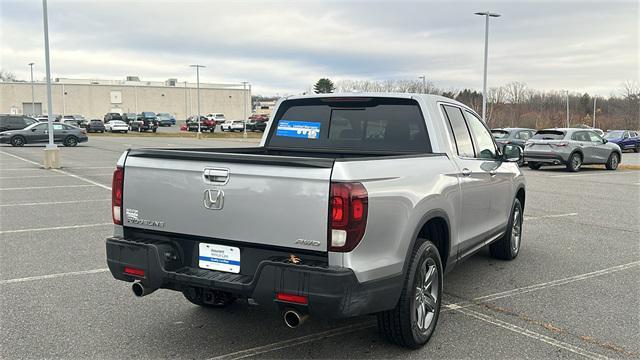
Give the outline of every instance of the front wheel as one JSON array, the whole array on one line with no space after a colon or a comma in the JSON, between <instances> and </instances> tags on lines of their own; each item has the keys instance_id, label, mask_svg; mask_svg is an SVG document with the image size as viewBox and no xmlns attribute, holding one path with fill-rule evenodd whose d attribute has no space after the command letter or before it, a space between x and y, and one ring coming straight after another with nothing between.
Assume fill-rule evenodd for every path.
<instances>
[{"instance_id":1,"label":"front wheel","mask_svg":"<svg viewBox=\"0 0 640 360\"><path fill-rule=\"evenodd\" d=\"M640 152L640 143L639 143L634 147L633 151L636 153Z\"/></svg>"},{"instance_id":2,"label":"front wheel","mask_svg":"<svg viewBox=\"0 0 640 360\"><path fill-rule=\"evenodd\" d=\"M541 164L536 162L529 162L528 164L529 168L535 170L539 170L541 168Z\"/></svg>"},{"instance_id":3,"label":"front wheel","mask_svg":"<svg viewBox=\"0 0 640 360\"><path fill-rule=\"evenodd\" d=\"M522 234L523 212L522 205L519 199L517 197L514 201L512 208L511 216L508 223L507 229L503 237L490 245L489 248L491 255L495 258L503 260L513 260L518 256L520 248Z\"/></svg>"},{"instance_id":4,"label":"front wheel","mask_svg":"<svg viewBox=\"0 0 640 360\"><path fill-rule=\"evenodd\" d=\"M404 286L397 304L394 309L382 312L377 314L378 327L384 337L389 341L397 345L414 349L421 347L429 340L433 333L437 324L441 305L443 274L442 264L437 247L431 242L425 239L418 239L418 243L413 251L409 268L405 277Z\"/></svg>"},{"instance_id":5,"label":"front wheel","mask_svg":"<svg viewBox=\"0 0 640 360\"><path fill-rule=\"evenodd\" d=\"M605 165L606 169L611 170L616 170L620 161L619 155L615 152L612 152L610 156Z\"/></svg>"}]
</instances>

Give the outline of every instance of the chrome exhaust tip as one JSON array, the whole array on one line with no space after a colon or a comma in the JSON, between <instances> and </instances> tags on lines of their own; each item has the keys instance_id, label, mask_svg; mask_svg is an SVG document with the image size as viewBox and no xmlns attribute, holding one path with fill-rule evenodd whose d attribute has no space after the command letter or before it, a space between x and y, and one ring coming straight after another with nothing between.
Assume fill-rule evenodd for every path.
<instances>
[{"instance_id":1,"label":"chrome exhaust tip","mask_svg":"<svg viewBox=\"0 0 640 360\"><path fill-rule=\"evenodd\" d=\"M142 297L150 294L154 292L156 289L151 289L146 287L140 282L134 282L132 285L132 290L135 296L138 297Z\"/></svg>"},{"instance_id":2,"label":"chrome exhaust tip","mask_svg":"<svg viewBox=\"0 0 640 360\"><path fill-rule=\"evenodd\" d=\"M290 328L296 328L307 320L308 316L308 314L301 314L297 311L293 309L289 309L284 312L283 316L285 324Z\"/></svg>"}]
</instances>

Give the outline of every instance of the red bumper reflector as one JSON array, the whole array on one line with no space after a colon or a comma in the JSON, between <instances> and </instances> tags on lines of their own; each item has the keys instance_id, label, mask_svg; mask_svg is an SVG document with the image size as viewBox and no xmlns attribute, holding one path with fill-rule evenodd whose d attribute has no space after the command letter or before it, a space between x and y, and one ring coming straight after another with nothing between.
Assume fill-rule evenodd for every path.
<instances>
[{"instance_id":1,"label":"red bumper reflector","mask_svg":"<svg viewBox=\"0 0 640 360\"><path fill-rule=\"evenodd\" d=\"M277 293L276 295L276 299L282 301L299 304L303 304L304 305L308 304L308 298L304 296L282 293Z\"/></svg>"},{"instance_id":2,"label":"red bumper reflector","mask_svg":"<svg viewBox=\"0 0 640 360\"><path fill-rule=\"evenodd\" d=\"M140 277L144 277L145 273L145 271L144 270L130 267L125 267L124 269L124 273L130 275L138 276Z\"/></svg>"}]
</instances>

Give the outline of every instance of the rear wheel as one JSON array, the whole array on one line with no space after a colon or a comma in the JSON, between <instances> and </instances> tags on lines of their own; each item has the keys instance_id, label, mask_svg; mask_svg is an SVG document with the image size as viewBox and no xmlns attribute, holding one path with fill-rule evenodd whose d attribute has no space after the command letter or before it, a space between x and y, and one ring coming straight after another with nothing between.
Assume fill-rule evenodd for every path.
<instances>
[{"instance_id":1,"label":"rear wheel","mask_svg":"<svg viewBox=\"0 0 640 360\"><path fill-rule=\"evenodd\" d=\"M73 147L77 146L78 142L78 139L74 136L69 136L63 140L63 145L69 147Z\"/></svg>"},{"instance_id":2,"label":"rear wheel","mask_svg":"<svg viewBox=\"0 0 640 360\"><path fill-rule=\"evenodd\" d=\"M520 248L522 231L523 213L522 206L519 199L515 198L510 219L508 225L507 230L501 239L498 240L490 245L490 252L493 257L504 260L513 260L518 256Z\"/></svg>"},{"instance_id":3,"label":"rear wheel","mask_svg":"<svg viewBox=\"0 0 640 360\"><path fill-rule=\"evenodd\" d=\"M640 143L639 143L634 147L633 151L636 153L640 152Z\"/></svg>"},{"instance_id":4,"label":"rear wheel","mask_svg":"<svg viewBox=\"0 0 640 360\"><path fill-rule=\"evenodd\" d=\"M204 307L214 308L218 308L225 307L235 302L237 298L234 296L228 293L217 291L205 291L200 288L190 288L182 292L184 297L190 302L196 305Z\"/></svg>"},{"instance_id":5,"label":"rear wheel","mask_svg":"<svg viewBox=\"0 0 640 360\"><path fill-rule=\"evenodd\" d=\"M437 324L441 304L443 273L441 260L437 247L430 241L423 239L418 239L418 243L412 253L410 265L405 278L404 285L399 301L394 309L382 312L377 314L378 327L384 337L391 342L397 345L414 349L423 346L431 337Z\"/></svg>"},{"instance_id":6,"label":"rear wheel","mask_svg":"<svg viewBox=\"0 0 640 360\"><path fill-rule=\"evenodd\" d=\"M541 168L541 164L536 162L529 162L528 165L530 169L537 170Z\"/></svg>"},{"instance_id":7,"label":"rear wheel","mask_svg":"<svg viewBox=\"0 0 640 360\"><path fill-rule=\"evenodd\" d=\"M568 171L575 172L579 171L582 164L582 158L581 154L577 153L573 153L575 154L572 154L566 166Z\"/></svg>"},{"instance_id":8,"label":"rear wheel","mask_svg":"<svg viewBox=\"0 0 640 360\"><path fill-rule=\"evenodd\" d=\"M620 161L620 159L618 153L614 152L612 152L610 156L605 165L607 170L616 170Z\"/></svg>"},{"instance_id":9,"label":"rear wheel","mask_svg":"<svg viewBox=\"0 0 640 360\"><path fill-rule=\"evenodd\" d=\"M26 142L25 138L22 136L14 136L10 141L11 145L15 147L23 147Z\"/></svg>"}]
</instances>

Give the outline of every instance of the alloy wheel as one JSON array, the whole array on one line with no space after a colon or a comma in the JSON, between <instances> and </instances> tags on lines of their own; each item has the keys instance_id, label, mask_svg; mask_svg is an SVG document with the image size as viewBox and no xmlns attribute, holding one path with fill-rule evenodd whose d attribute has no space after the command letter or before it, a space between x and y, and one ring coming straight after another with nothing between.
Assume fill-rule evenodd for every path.
<instances>
[{"instance_id":1,"label":"alloy wheel","mask_svg":"<svg viewBox=\"0 0 640 360\"><path fill-rule=\"evenodd\" d=\"M513 253L516 254L519 250L521 239L522 221L521 210L517 207L514 209L513 220L511 235L511 248Z\"/></svg>"},{"instance_id":2,"label":"alloy wheel","mask_svg":"<svg viewBox=\"0 0 640 360\"><path fill-rule=\"evenodd\" d=\"M438 281L439 277L437 267L433 259L427 258L421 263L416 283L414 303L414 322L417 328L421 332L426 332L432 324L435 314L437 310L439 285Z\"/></svg>"}]
</instances>

